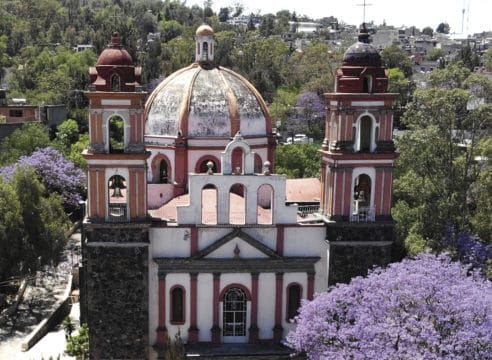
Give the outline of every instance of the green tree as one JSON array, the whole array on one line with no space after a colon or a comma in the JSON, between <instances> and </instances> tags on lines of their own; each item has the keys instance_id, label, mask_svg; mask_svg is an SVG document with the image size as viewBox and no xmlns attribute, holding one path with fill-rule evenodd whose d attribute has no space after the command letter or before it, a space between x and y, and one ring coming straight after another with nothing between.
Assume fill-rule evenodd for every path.
<instances>
[{"instance_id":1,"label":"green tree","mask_svg":"<svg viewBox=\"0 0 492 360\"><path fill-rule=\"evenodd\" d=\"M78 334L69 338L67 341L67 346L66 351L68 355L76 357L77 360L89 359L90 355L89 330L87 324L83 324L79 329Z\"/></svg>"},{"instance_id":2,"label":"green tree","mask_svg":"<svg viewBox=\"0 0 492 360\"><path fill-rule=\"evenodd\" d=\"M24 124L21 129L15 130L9 137L5 138L0 145L0 165L4 165L14 163L23 155L29 155L38 148L43 148L49 145L50 143L49 131L45 126L34 123Z\"/></svg>"},{"instance_id":3,"label":"green tree","mask_svg":"<svg viewBox=\"0 0 492 360\"><path fill-rule=\"evenodd\" d=\"M486 69L490 71L492 70L492 47L491 47L484 53L483 58L483 63Z\"/></svg>"},{"instance_id":4,"label":"green tree","mask_svg":"<svg viewBox=\"0 0 492 360\"><path fill-rule=\"evenodd\" d=\"M0 281L21 272L21 265L23 263L18 260L23 258L23 242L24 234L22 214L22 208L14 188L11 184L3 183L0 176Z\"/></svg>"},{"instance_id":5,"label":"green tree","mask_svg":"<svg viewBox=\"0 0 492 360\"><path fill-rule=\"evenodd\" d=\"M432 37L433 35L433 29L431 27L427 26L428 27L424 27L422 31L422 34Z\"/></svg>"},{"instance_id":6,"label":"green tree","mask_svg":"<svg viewBox=\"0 0 492 360\"><path fill-rule=\"evenodd\" d=\"M450 28L449 24L444 22L445 23L441 23L437 26L436 31L437 33L448 34L449 34Z\"/></svg>"},{"instance_id":7,"label":"green tree","mask_svg":"<svg viewBox=\"0 0 492 360\"><path fill-rule=\"evenodd\" d=\"M440 58L443 57L443 50L440 48L432 48L427 55L427 60L432 61L436 61Z\"/></svg>"},{"instance_id":8,"label":"green tree","mask_svg":"<svg viewBox=\"0 0 492 360\"><path fill-rule=\"evenodd\" d=\"M58 126L56 134L56 143L60 146L55 146L65 155L70 152L71 146L77 142L79 138L79 129L78 124L75 120L71 119L67 119L62 123Z\"/></svg>"},{"instance_id":9,"label":"green tree","mask_svg":"<svg viewBox=\"0 0 492 360\"><path fill-rule=\"evenodd\" d=\"M475 67L479 66L480 60L478 56L474 51L469 44L468 44L464 46L459 50L457 55L454 60L456 62L462 62L470 71L474 71Z\"/></svg>"},{"instance_id":10,"label":"green tree","mask_svg":"<svg viewBox=\"0 0 492 360\"><path fill-rule=\"evenodd\" d=\"M318 152L320 146L316 144L299 144L297 145L286 145L277 147L276 152L276 167L275 172L279 174L285 174L289 178L305 178L320 177L320 156Z\"/></svg>"},{"instance_id":11,"label":"green tree","mask_svg":"<svg viewBox=\"0 0 492 360\"><path fill-rule=\"evenodd\" d=\"M412 64L407 54L400 46L396 45L392 45L387 47L382 51L381 55L381 59L384 65L388 68L398 68L404 73L407 78L412 75Z\"/></svg>"},{"instance_id":12,"label":"green tree","mask_svg":"<svg viewBox=\"0 0 492 360\"><path fill-rule=\"evenodd\" d=\"M405 110L407 105L411 99L416 86L414 82L406 78L404 74L399 68L393 68L389 69L388 76L388 92L393 93L398 93L400 94L397 100L396 107L395 105L394 122L396 127L400 127L400 119L402 115Z\"/></svg>"},{"instance_id":13,"label":"green tree","mask_svg":"<svg viewBox=\"0 0 492 360\"><path fill-rule=\"evenodd\" d=\"M466 79L470 76L471 72L462 62L456 62L451 64L447 67L443 69L437 69L430 74L429 80L432 87L448 89L462 88Z\"/></svg>"},{"instance_id":14,"label":"green tree","mask_svg":"<svg viewBox=\"0 0 492 360\"><path fill-rule=\"evenodd\" d=\"M473 206L473 189L477 189L477 180L481 177L482 166L474 160L478 152L478 144L489 136L486 130L490 128L491 117L489 107L469 108L470 100L474 98L473 87L467 81L453 78L453 74L462 74L460 70L451 67L442 71L432 83L441 87L424 90L417 90L414 94L414 101L410 103L402 121L411 131L397 139L400 156L397 162L396 179L394 184L396 203L393 214L397 222L397 231L400 239L405 241L407 249L411 253L415 253L427 248L442 249L447 226L453 225L457 232L473 230L472 212ZM450 86L442 86L451 80L469 88L454 88ZM481 194L487 197L491 196L489 187L487 194Z\"/></svg>"}]
</instances>

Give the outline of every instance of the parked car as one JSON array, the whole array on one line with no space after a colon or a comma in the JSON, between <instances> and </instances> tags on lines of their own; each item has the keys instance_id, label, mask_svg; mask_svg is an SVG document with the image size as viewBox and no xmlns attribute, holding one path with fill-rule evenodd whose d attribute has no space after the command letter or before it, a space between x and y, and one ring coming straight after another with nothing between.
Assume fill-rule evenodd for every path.
<instances>
[{"instance_id":1,"label":"parked car","mask_svg":"<svg viewBox=\"0 0 492 360\"><path fill-rule=\"evenodd\" d=\"M293 141L294 144L307 144L310 142L308 136L304 134L295 134Z\"/></svg>"}]
</instances>

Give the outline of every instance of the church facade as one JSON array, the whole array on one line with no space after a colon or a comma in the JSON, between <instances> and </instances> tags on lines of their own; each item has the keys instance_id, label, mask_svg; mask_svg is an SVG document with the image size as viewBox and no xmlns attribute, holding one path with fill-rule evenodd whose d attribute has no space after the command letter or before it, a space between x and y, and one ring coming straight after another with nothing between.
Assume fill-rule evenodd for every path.
<instances>
[{"instance_id":1,"label":"church facade","mask_svg":"<svg viewBox=\"0 0 492 360\"><path fill-rule=\"evenodd\" d=\"M241 75L213 63L215 46L213 29L203 24L196 32L196 62L168 76L149 96L140 87L141 68L135 66L116 33L91 70L91 88L86 94L90 102L90 146L84 153L88 166L88 198L83 228L82 317L89 323L91 355L93 359L161 359L170 340L178 334L191 349L218 348L227 344L242 344L279 346L278 356L289 356L278 344L295 325L291 321L303 299L311 300L315 293L326 291L329 285L363 273L374 264L387 264L391 259L392 231L393 225L390 212L393 163L396 156L391 137L394 94L387 94L387 76L371 46L363 38L346 52L343 66L338 71L335 93L326 94L327 107L326 136L322 146L321 181L311 179L291 181L274 172L276 136L267 107L258 91ZM307 214L293 200L297 202L319 202L319 211Z\"/></svg>"}]
</instances>

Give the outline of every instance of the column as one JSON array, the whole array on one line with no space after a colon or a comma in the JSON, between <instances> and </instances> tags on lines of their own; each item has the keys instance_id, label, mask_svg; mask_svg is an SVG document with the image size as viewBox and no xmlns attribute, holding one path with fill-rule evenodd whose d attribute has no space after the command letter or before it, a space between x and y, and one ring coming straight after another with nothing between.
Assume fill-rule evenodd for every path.
<instances>
[{"instance_id":1,"label":"column","mask_svg":"<svg viewBox=\"0 0 492 360\"><path fill-rule=\"evenodd\" d=\"M198 334L199 330L197 326L197 281L198 273L190 273L190 328L188 329L189 339L189 344L194 344L198 343Z\"/></svg>"},{"instance_id":2,"label":"column","mask_svg":"<svg viewBox=\"0 0 492 360\"><path fill-rule=\"evenodd\" d=\"M157 334L157 345L160 347L166 346L167 342L167 338L168 332L166 326L165 327L166 321L166 282L165 280L166 274L159 274L159 278L158 293L159 299L158 318L159 316L158 326L156 330Z\"/></svg>"},{"instance_id":3,"label":"column","mask_svg":"<svg viewBox=\"0 0 492 360\"><path fill-rule=\"evenodd\" d=\"M278 343L281 341L283 333L282 320L282 306L283 284L283 277L284 273L280 272L276 273L275 296L275 325L273 329L273 338L274 342Z\"/></svg>"},{"instance_id":4,"label":"column","mask_svg":"<svg viewBox=\"0 0 492 360\"><path fill-rule=\"evenodd\" d=\"M258 321L258 287L259 273L251 273L252 284L251 315L251 322L250 320L251 325L249 329L249 343L257 343L258 341L259 329L257 325Z\"/></svg>"},{"instance_id":5,"label":"column","mask_svg":"<svg viewBox=\"0 0 492 360\"><path fill-rule=\"evenodd\" d=\"M312 272L308 272L307 277L308 281L307 292L307 300L313 300L314 292L314 285L315 277L315 273L314 271Z\"/></svg>"},{"instance_id":6,"label":"column","mask_svg":"<svg viewBox=\"0 0 492 360\"><path fill-rule=\"evenodd\" d=\"M221 330L219 322L220 320L219 312L220 308L220 303L219 299L220 293L220 273L213 273L213 326L211 330L212 334L212 344L221 344Z\"/></svg>"}]
</instances>

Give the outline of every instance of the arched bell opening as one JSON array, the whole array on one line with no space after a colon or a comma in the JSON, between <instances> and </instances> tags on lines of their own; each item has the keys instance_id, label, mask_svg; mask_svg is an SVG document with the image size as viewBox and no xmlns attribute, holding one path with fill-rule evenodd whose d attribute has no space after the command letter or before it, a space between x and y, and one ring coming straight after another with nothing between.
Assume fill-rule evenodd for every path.
<instances>
[{"instance_id":1,"label":"arched bell opening","mask_svg":"<svg viewBox=\"0 0 492 360\"><path fill-rule=\"evenodd\" d=\"M109 178L107 186L108 188L107 195L108 193L108 217L110 221L118 222L127 220L127 190L128 192L126 180L123 176L118 175L114 175Z\"/></svg>"}]
</instances>

